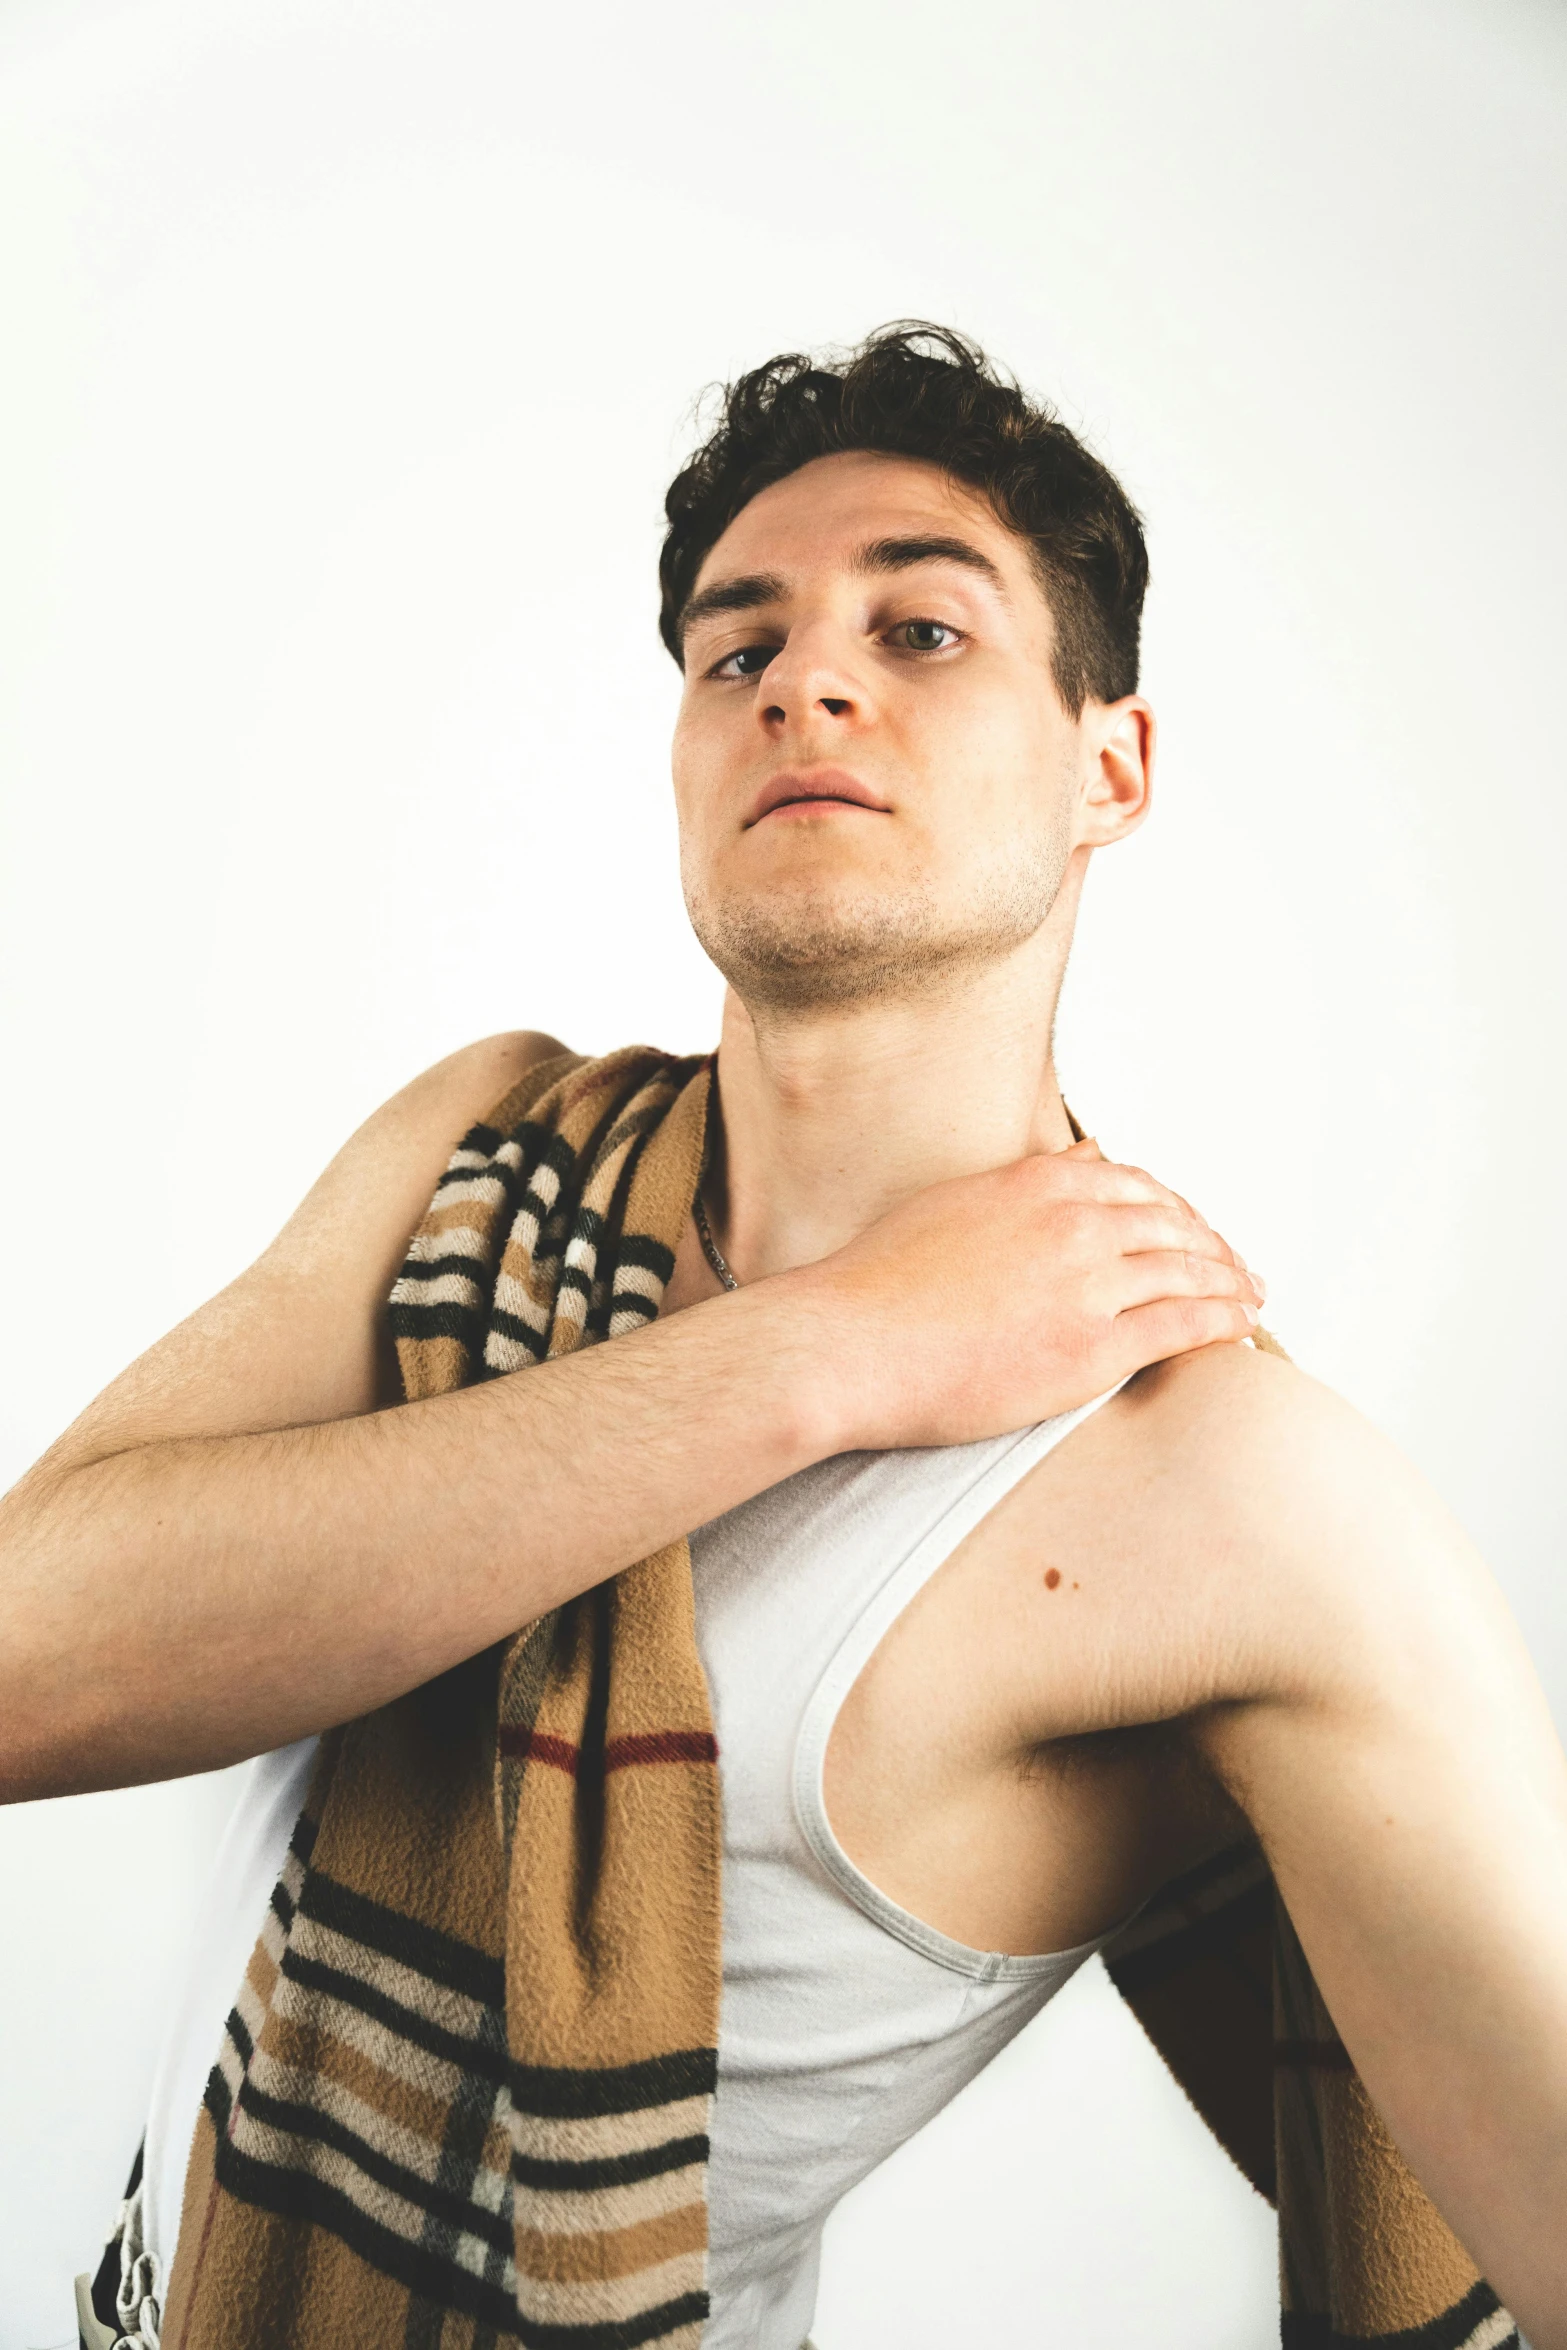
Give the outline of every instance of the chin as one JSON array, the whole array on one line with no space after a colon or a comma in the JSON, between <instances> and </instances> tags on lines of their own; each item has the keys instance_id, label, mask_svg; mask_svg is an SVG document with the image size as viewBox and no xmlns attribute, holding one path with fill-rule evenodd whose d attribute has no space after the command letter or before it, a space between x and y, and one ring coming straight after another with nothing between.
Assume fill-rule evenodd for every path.
<instances>
[{"instance_id":1,"label":"chin","mask_svg":"<svg viewBox=\"0 0 1567 2350\"><path fill-rule=\"evenodd\" d=\"M705 952L749 1009L787 1011L850 1005L930 993L956 972L1011 952L1023 934L1016 924L954 922L923 893L841 893L818 890L716 898L688 892L687 903L694 930Z\"/></svg>"}]
</instances>

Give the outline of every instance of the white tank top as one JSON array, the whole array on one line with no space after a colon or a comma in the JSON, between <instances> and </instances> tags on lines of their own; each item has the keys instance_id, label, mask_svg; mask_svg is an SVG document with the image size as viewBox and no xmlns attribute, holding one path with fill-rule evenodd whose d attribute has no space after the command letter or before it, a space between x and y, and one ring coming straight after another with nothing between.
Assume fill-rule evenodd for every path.
<instances>
[{"instance_id":1,"label":"white tank top","mask_svg":"<svg viewBox=\"0 0 1567 2350\"><path fill-rule=\"evenodd\" d=\"M963 1538L1046 1453L1106 1397L1013 1436L961 1447L838 1456L796 1475L701 1529L691 1538L697 1630L719 1745L723 1822L723 1993L708 2185L711 2307L703 2350L800 2350L812 2320L822 2226L838 2199L952 2099L1101 1945L1030 1957L975 1951L922 1922L877 1890L840 1847L823 1807L823 1761L838 1709L888 1628ZM153 2085L145 2158L144 2239L166 2281L175 2249L185 2170L207 2076L305 1794L316 1742L312 1738L255 1761L215 1860L207 1917Z\"/></svg>"}]
</instances>

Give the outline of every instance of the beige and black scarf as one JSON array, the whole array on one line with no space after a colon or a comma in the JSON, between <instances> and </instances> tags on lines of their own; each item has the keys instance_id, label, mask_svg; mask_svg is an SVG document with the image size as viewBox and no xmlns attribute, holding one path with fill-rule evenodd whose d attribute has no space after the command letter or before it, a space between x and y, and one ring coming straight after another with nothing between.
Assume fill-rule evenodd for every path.
<instances>
[{"instance_id":1,"label":"beige and black scarf","mask_svg":"<svg viewBox=\"0 0 1567 2350\"><path fill-rule=\"evenodd\" d=\"M689 1554L680 1542L408 1697L330 1736L211 2076L189 2168L177 2259L163 2314L163 2350L478 2350L518 2341L531 2350L696 2350L707 2310L705 2181L721 1987L717 1753L695 1641ZM1285 2344L1296 2350L1374 2343L1401 2350L1496 2350L1517 2340L1511 2321L1400 2162L1336 2036L1257 1850L1248 1847L1169 1887L1107 1954L1111 1974L1182 2085L1245 2173L1279 2207ZM702 1167L710 1064L635 1048L594 1063L561 1058L534 1069L457 1149L395 1288L390 1309L407 1395L416 1399L512 1372L639 1327L655 1316Z\"/></svg>"}]
</instances>

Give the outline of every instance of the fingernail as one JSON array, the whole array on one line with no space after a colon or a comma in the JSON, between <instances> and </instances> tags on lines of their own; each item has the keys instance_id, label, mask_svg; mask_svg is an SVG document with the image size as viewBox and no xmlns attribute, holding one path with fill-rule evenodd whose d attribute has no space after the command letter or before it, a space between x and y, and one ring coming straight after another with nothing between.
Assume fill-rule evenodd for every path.
<instances>
[{"instance_id":1,"label":"fingernail","mask_svg":"<svg viewBox=\"0 0 1567 2350\"><path fill-rule=\"evenodd\" d=\"M1260 1308L1249 1304L1243 1304L1243 1312L1249 1324L1255 1326L1260 1320Z\"/></svg>"}]
</instances>

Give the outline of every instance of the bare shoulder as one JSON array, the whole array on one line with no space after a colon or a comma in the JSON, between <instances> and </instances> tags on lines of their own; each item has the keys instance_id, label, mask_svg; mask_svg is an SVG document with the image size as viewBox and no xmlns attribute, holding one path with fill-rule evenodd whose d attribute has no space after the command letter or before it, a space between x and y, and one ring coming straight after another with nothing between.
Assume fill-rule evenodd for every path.
<instances>
[{"instance_id":1,"label":"bare shoulder","mask_svg":"<svg viewBox=\"0 0 1567 2350\"><path fill-rule=\"evenodd\" d=\"M347 1246L357 1255L373 1237L390 1245L404 1243L423 1215L453 1149L468 1130L490 1113L529 1070L568 1051L557 1039L540 1031L501 1031L462 1048L425 1070L377 1109L348 1139L260 1261L271 1273L326 1266Z\"/></svg>"},{"instance_id":2,"label":"bare shoulder","mask_svg":"<svg viewBox=\"0 0 1567 2350\"><path fill-rule=\"evenodd\" d=\"M1170 1359L1139 1374L1103 1411L1106 1433L1167 1484L1166 1499L1200 1509L1206 1520L1259 1529L1275 1519L1332 1509L1344 1477L1374 1461L1384 1470L1400 1457L1354 1408L1283 1356L1244 1345L1223 1343Z\"/></svg>"},{"instance_id":3,"label":"bare shoulder","mask_svg":"<svg viewBox=\"0 0 1567 2350\"><path fill-rule=\"evenodd\" d=\"M1439 1651L1473 1636L1478 1617L1493 1631L1502 1603L1483 1564L1436 1495L1398 1449L1348 1404L1285 1360L1242 1346L1219 1346L1171 1360L1139 1376L1041 1466L1030 1505L1039 1533L1070 1555L1081 1593L1096 1596L1101 1630L1134 1674L1153 1678L1127 1700L1143 1719L1254 1698L1311 1699L1416 1662L1429 1672Z\"/></svg>"},{"instance_id":4,"label":"bare shoulder","mask_svg":"<svg viewBox=\"0 0 1567 2350\"><path fill-rule=\"evenodd\" d=\"M530 1070L566 1049L541 1032L513 1031L472 1043L421 1074L373 1113L345 1143L269 1247L247 1270L154 1345L103 1391L39 1465L44 1474L146 1443L321 1423L369 1412L399 1393L385 1330L384 1302L456 1143Z\"/></svg>"}]
</instances>

